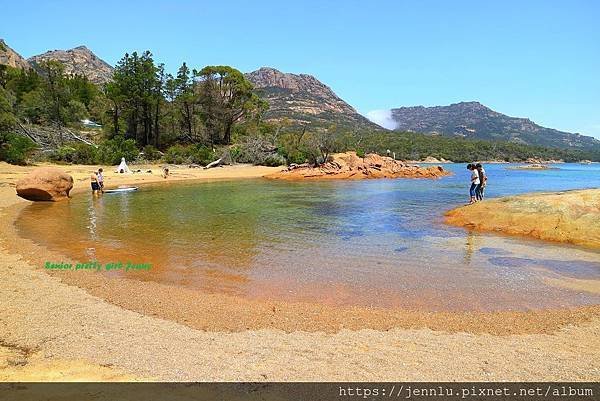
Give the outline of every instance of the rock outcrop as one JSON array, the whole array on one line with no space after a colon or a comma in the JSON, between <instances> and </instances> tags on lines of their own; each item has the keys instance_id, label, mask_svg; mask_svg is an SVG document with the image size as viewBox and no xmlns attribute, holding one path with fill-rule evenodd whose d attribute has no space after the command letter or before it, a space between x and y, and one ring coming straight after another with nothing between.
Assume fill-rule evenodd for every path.
<instances>
[{"instance_id":1,"label":"rock outcrop","mask_svg":"<svg viewBox=\"0 0 600 401\"><path fill-rule=\"evenodd\" d=\"M375 154L367 154L364 158L360 157L354 152L347 152L332 155L329 161L319 166L299 165L293 165L282 171L265 177L272 179L294 180L317 179L361 179L384 178L438 178L451 174L440 166L432 166L426 168L412 165Z\"/></svg>"},{"instance_id":2,"label":"rock outcrop","mask_svg":"<svg viewBox=\"0 0 600 401\"><path fill-rule=\"evenodd\" d=\"M445 158L438 158L440 159L431 156L427 156L427 157L421 160L420 163L430 164L445 163L452 163L452 161L444 159Z\"/></svg>"},{"instance_id":3,"label":"rock outcrop","mask_svg":"<svg viewBox=\"0 0 600 401\"><path fill-rule=\"evenodd\" d=\"M313 76L306 74L298 74L284 73L273 68L263 67L258 70L245 74L246 78L253 83L258 95L269 103L269 109L266 114L266 118L272 120L280 120L286 117L290 122L300 125L310 123L311 128L319 127L326 128L331 124L335 124L340 127L349 127L380 130L384 129L360 114L351 106L339 97L327 86Z\"/></svg>"},{"instance_id":4,"label":"rock outcrop","mask_svg":"<svg viewBox=\"0 0 600 401\"><path fill-rule=\"evenodd\" d=\"M512 167L507 167L507 169L512 170L555 170L559 169L556 167L552 167L545 164L526 164L528 165L523 165Z\"/></svg>"},{"instance_id":5,"label":"rock outcrop","mask_svg":"<svg viewBox=\"0 0 600 401\"><path fill-rule=\"evenodd\" d=\"M25 199L32 201L59 201L69 198L69 193L73 187L73 177L58 168L42 167L34 170L25 177L17 182L16 187L17 195Z\"/></svg>"},{"instance_id":6,"label":"rock outcrop","mask_svg":"<svg viewBox=\"0 0 600 401\"><path fill-rule=\"evenodd\" d=\"M446 213L446 223L461 226L474 230L497 232L513 235L526 236L546 240L555 241L600 248L600 189L567 191L555 193L541 193L488 200L452 210Z\"/></svg>"},{"instance_id":7,"label":"rock outcrop","mask_svg":"<svg viewBox=\"0 0 600 401\"><path fill-rule=\"evenodd\" d=\"M114 71L113 67L98 57L90 50L84 46L80 46L69 50L58 50L48 51L42 54L29 58L28 61L34 68L41 62L50 60L54 60L62 63L65 67L65 73L72 75L79 75L87 77L92 82L101 85L111 80Z\"/></svg>"},{"instance_id":8,"label":"rock outcrop","mask_svg":"<svg viewBox=\"0 0 600 401\"><path fill-rule=\"evenodd\" d=\"M25 69L30 67L29 63L20 55L8 46L4 40L0 38L0 65L7 65L14 68L20 68Z\"/></svg>"}]
</instances>

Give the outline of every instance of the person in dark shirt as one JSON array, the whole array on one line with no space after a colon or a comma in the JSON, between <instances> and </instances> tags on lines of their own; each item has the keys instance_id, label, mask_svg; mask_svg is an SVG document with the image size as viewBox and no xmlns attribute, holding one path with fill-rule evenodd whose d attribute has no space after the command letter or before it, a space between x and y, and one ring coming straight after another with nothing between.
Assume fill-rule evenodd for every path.
<instances>
[{"instance_id":1,"label":"person in dark shirt","mask_svg":"<svg viewBox=\"0 0 600 401\"><path fill-rule=\"evenodd\" d=\"M484 169L482 165L483 164L478 163L474 166L478 174L479 179L479 183L476 188L476 199L479 201L483 200L484 196L484 193L487 181L487 177Z\"/></svg>"}]
</instances>

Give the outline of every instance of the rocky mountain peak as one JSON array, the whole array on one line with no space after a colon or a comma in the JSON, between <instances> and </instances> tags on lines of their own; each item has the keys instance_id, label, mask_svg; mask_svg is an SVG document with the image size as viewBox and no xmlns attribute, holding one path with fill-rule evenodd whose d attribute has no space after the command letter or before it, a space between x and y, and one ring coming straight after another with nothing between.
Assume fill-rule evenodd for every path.
<instances>
[{"instance_id":1,"label":"rocky mountain peak","mask_svg":"<svg viewBox=\"0 0 600 401\"><path fill-rule=\"evenodd\" d=\"M276 69L269 67L261 67L261 68L251 73L247 74L248 79L254 84L255 88L277 87L283 89L287 89L296 92L304 90L309 90L326 92L328 96L337 97L333 91L313 76L306 74L300 74L284 73Z\"/></svg>"},{"instance_id":2,"label":"rocky mountain peak","mask_svg":"<svg viewBox=\"0 0 600 401\"><path fill-rule=\"evenodd\" d=\"M357 126L361 128L382 129L361 115L351 106L336 95L333 90L313 76L308 74L302 74L284 73L274 68L268 67L263 67L255 71L245 74L248 80L252 82L258 94L269 102L270 108L267 114L267 119L278 120L286 117L296 123L304 125L308 123L316 127L324 127L331 124L346 126Z\"/></svg>"},{"instance_id":3,"label":"rocky mountain peak","mask_svg":"<svg viewBox=\"0 0 600 401\"><path fill-rule=\"evenodd\" d=\"M85 76L91 81L97 84L103 84L112 79L113 67L95 55L90 49L83 45L67 50L52 50L28 59L29 63L34 67L41 62L50 60L54 60L62 63L65 67L65 72L68 74Z\"/></svg>"},{"instance_id":4,"label":"rocky mountain peak","mask_svg":"<svg viewBox=\"0 0 600 401\"><path fill-rule=\"evenodd\" d=\"M7 45L4 39L0 39L0 64L9 66L15 68L29 68L28 62L19 54Z\"/></svg>"}]
</instances>

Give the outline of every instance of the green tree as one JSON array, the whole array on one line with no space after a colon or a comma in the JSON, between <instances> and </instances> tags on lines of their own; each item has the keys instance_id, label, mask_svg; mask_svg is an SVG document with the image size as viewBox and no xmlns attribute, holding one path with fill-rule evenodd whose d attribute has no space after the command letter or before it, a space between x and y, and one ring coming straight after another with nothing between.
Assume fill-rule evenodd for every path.
<instances>
[{"instance_id":1,"label":"green tree","mask_svg":"<svg viewBox=\"0 0 600 401\"><path fill-rule=\"evenodd\" d=\"M197 138L196 137L195 127L196 105L198 100L194 88L194 84L190 70L184 62L178 71L177 76L174 81L175 96L174 103L181 116L181 124L190 141L195 142Z\"/></svg>"},{"instance_id":2,"label":"green tree","mask_svg":"<svg viewBox=\"0 0 600 401\"><path fill-rule=\"evenodd\" d=\"M13 107L10 94L8 91L1 87L0 88L0 132L4 132L10 130L16 123L16 119L13 111Z\"/></svg>"},{"instance_id":3,"label":"green tree","mask_svg":"<svg viewBox=\"0 0 600 401\"><path fill-rule=\"evenodd\" d=\"M152 55L149 51L144 51L140 57L136 51L130 55L126 54L117 64L113 77L113 83L107 87L107 96L113 103L113 111L114 133L117 134L121 133L119 119L123 116L127 126L125 133L126 138L135 139L139 145L157 144L159 134L159 112L162 95L161 68L155 65Z\"/></svg>"},{"instance_id":4,"label":"green tree","mask_svg":"<svg viewBox=\"0 0 600 401\"><path fill-rule=\"evenodd\" d=\"M66 120L65 109L70 101L65 80L64 67L60 62L53 60L45 61L38 64L44 78L43 92L48 103L47 114L48 120L60 126L66 125L67 119Z\"/></svg>"},{"instance_id":5,"label":"green tree","mask_svg":"<svg viewBox=\"0 0 600 401\"><path fill-rule=\"evenodd\" d=\"M23 94L19 107L19 116L32 123L39 124L44 123L48 113L48 105L46 97L41 89L37 89Z\"/></svg>"},{"instance_id":6,"label":"green tree","mask_svg":"<svg viewBox=\"0 0 600 401\"><path fill-rule=\"evenodd\" d=\"M207 66L195 74L199 81L199 87L201 111L209 136L211 144L230 144L233 125L244 118L251 118L264 110L264 101L260 100L253 92L253 86L240 71L228 66Z\"/></svg>"}]
</instances>

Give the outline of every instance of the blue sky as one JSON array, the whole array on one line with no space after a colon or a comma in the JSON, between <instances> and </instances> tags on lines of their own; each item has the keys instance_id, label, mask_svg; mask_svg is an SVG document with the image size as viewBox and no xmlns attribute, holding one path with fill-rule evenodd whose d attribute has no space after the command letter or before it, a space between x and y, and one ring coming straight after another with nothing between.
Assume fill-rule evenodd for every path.
<instances>
[{"instance_id":1,"label":"blue sky","mask_svg":"<svg viewBox=\"0 0 600 401\"><path fill-rule=\"evenodd\" d=\"M215 64L229 64L245 72L269 65L287 72L313 74L363 114L373 110L415 105L444 105L460 101L477 100L495 110L512 116L527 117L544 126L600 137L600 0L538 1L391 1L326 1L176 1L60 1L0 0L1 18L0 35L14 49L26 57L52 49L65 49L84 44L109 63L114 64L127 51L148 49L172 72L184 61L194 67Z\"/></svg>"}]
</instances>

